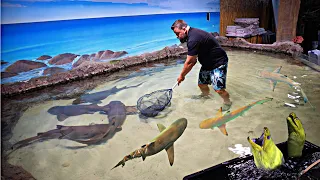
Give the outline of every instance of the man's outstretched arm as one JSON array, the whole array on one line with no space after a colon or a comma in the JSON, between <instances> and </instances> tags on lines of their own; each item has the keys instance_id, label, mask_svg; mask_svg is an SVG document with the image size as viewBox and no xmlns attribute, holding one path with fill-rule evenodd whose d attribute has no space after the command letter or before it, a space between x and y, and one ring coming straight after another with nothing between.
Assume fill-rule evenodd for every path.
<instances>
[{"instance_id":1,"label":"man's outstretched arm","mask_svg":"<svg viewBox=\"0 0 320 180\"><path fill-rule=\"evenodd\" d=\"M184 66L178 78L178 84L180 84L184 79L186 75L190 72L193 67L197 62L197 55L193 56L191 56L187 55L187 58L184 64Z\"/></svg>"}]
</instances>

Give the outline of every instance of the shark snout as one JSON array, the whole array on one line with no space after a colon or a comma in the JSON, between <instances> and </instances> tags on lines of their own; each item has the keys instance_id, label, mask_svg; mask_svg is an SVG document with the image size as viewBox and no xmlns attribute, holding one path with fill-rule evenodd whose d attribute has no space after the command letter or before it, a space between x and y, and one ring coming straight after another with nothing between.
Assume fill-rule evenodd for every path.
<instances>
[{"instance_id":1,"label":"shark snout","mask_svg":"<svg viewBox=\"0 0 320 180\"><path fill-rule=\"evenodd\" d=\"M81 98L78 98L76 99L71 103L75 105L79 104L84 103L83 99L82 101Z\"/></svg>"},{"instance_id":2,"label":"shark snout","mask_svg":"<svg viewBox=\"0 0 320 180\"><path fill-rule=\"evenodd\" d=\"M181 118L176 121L178 127L186 128L187 126L187 119L185 118Z\"/></svg>"},{"instance_id":3,"label":"shark snout","mask_svg":"<svg viewBox=\"0 0 320 180\"><path fill-rule=\"evenodd\" d=\"M59 112L60 107L58 106L54 106L56 107L52 107L48 110L48 114L49 113L53 115L57 115Z\"/></svg>"}]
</instances>

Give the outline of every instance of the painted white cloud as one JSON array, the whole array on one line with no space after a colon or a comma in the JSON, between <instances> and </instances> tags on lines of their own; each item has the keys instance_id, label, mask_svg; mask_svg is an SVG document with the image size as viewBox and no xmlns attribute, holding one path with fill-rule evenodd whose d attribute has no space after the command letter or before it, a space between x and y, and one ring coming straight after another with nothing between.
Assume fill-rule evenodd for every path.
<instances>
[{"instance_id":1,"label":"painted white cloud","mask_svg":"<svg viewBox=\"0 0 320 180\"><path fill-rule=\"evenodd\" d=\"M206 7L214 5L219 5L220 0L15 0L13 1L29 2L48 2L75 1L83 1L100 2L117 3L134 4L139 3L143 3L147 4L151 6L156 6L164 8L181 9L199 7ZM9 2L13 0L4 0L8 2Z\"/></svg>"},{"instance_id":2,"label":"painted white cloud","mask_svg":"<svg viewBox=\"0 0 320 180\"><path fill-rule=\"evenodd\" d=\"M81 6L75 7L64 7L44 8L40 7L38 8L34 8L32 12L28 11L28 15L24 12L18 11L13 11L9 10L3 12L2 21L3 24L7 24L27 22L35 22L50 21L63 20L74 19L97 18L108 17L127 16L155 14L178 13L175 11L152 7L117 8L111 7L103 7Z\"/></svg>"},{"instance_id":3,"label":"painted white cloud","mask_svg":"<svg viewBox=\"0 0 320 180\"><path fill-rule=\"evenodd\" d=\"M148 0L148 5L158 6L158 7L171 9L176 10L187 10L190 12L195 11L217 11L219 8L220 4L220 0Z\"/></svg>"},{"instance_id":4,"label":"painted white cloud","mask_svg":"<svg viewBox=\"0 0 320 180\"><path fill-rule=\"evenodd\" d=\"M59 20L91 18L123 16L155 14L177 13L219 11L220 0L3 0L2 8L2 24L29 22L50 21ZM117 4L110 5L110 3L115 3ZM17 8L19 7L27 7L25 8ZM36 3L38 2L44 2L42 3Z\"/></svg>"},{"instance_id":5,"label":"painted white cloud","mask_svg":"<svg viewBox=\"0 0 320 180\"><path fill-rule=\"evenodd\" d=\"M14 4L5 2L1 4L1 7L16 8L21 8L26 7L26 6L19 4Z\"/></svg>"},{"instance_id":6,"label":"painted white cloud","mask_svg":"<svg viewBox=\"0 0 320 180\"><path fill-rule=\"evenodd\" d=\"M88 0L86 1L99 2L105 2L120 3L132 4L139 3L148 3L147 1L149 0Z\"/></svg>"}]
</instances>

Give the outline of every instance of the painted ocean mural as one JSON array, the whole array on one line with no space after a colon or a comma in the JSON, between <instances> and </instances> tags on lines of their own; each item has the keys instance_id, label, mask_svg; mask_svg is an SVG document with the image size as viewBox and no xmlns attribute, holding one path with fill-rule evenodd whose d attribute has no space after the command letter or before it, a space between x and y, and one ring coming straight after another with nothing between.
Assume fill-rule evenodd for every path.
<instances>
[{"instance_id":1,"label":"painted ocean mural","mask_svg":"<svg viewBox=\"0 0 320 180\"><path fill-rule=\"evenodd\" d=\"M214 12L210 13L210 20L207 20L207 12L200 12L198 13L184 13L164 14L114 17L69 20L11 24L4 24L0 27L2 32L1 39L1 59L9 63L1 66L1 71L4 71L6 67L18 60L29 60L38 61L37 58L44 55L54 56L65 53L71 53L79 55L90 54L103 50L122 51L128 52L127 56L131 56L154 51L159 50L165 47L180 43L170 28L173 22L178 19L184 19L190 26L199 28L209 32L219 32L219 26L220 12ZM2 83L21 81L29 79L32 77L42 76L43 69L42 68L28 72L21 73L17 76L2 79ZM72 67L72 63L58 66L70 70ZM57 65L49 65L46 61L40 61L45 63L50 67ZM80 55L74 62L79 59Z\"/></svg>"}]
</instances>

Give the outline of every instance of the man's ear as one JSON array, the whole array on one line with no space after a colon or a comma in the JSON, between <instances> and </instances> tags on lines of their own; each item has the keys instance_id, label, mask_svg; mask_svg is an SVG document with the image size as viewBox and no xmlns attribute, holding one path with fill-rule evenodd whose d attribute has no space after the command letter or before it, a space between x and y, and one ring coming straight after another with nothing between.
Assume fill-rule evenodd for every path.
<instances>
[{"instance_id":1,"label":"man's ear","mask_svg":"<svg viewBox=\"0 0 320 180\"><path fill-rule=\"evenodd\" d=\"M187 27L183 27L185 28L183 29L186 34L187 32Z\"/></svg>"}]
</instances>

